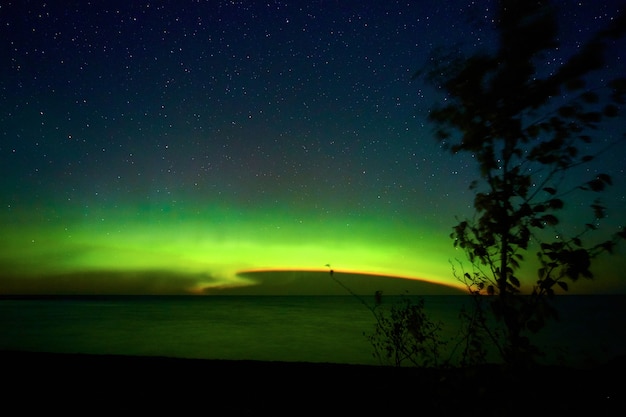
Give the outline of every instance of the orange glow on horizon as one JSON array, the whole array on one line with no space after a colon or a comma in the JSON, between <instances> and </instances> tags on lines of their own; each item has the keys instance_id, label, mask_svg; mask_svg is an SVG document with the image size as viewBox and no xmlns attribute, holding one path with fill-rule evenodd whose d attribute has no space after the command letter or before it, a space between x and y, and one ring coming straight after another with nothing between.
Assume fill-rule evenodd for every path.
<instances>
[{"instance_id":1,"label":"orange glow on horizon","mask_svg":"<svg viewBox=\"0 0 626 417\"><path fill-rule=\"evenodd\" d=\"M337 269L331 267L333 266L325 266L327 267L309 268L255 268L237 271L235 275L239 276L247 274L261 273L284 272L317 273L332 273L333 276L342 274L353 275L360 275L393 279L403 279L423 282L450 288L466 292L466 287L461 284L454 285L450 283L446 283L432 279L422 278L406 275L390 274L361 270Z\"/></svg>"}]
</instances>

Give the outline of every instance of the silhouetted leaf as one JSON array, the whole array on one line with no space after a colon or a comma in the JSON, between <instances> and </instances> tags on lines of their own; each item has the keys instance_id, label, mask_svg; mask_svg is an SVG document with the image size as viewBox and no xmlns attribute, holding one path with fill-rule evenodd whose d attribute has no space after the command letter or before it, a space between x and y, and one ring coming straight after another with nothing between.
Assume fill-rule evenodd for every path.
<instances>
[{"instance_id":1,"label":"silhouetted leaf","mask_svg":"<svg viewBox=\"0 0 626 417\"><path fill-rule=\"evenodd\" d=\"M601 243L599 246L603 249L609 253L613 253L613 250L615 243L611 241L608 241Z\"/></svg>"},{"instance_id":2,"label":"silhouetted leaf","mask_svg":"<svg viewBox=\"0 0 626 417\"><path fill-rule=\"evenodd\" d=\"M603 110L603 114L608 117L617 117L619 114L619 108L614 105L610 104L605 106Z\"/></svg>"},{"instance_id":3,"label":"silhouetted leaf","mask_svg":"<svg viewBox=\"0 0 626 417\"><path fill-rule=\"evenodd\" d=\"M565 86L567 90L571 91L578 90L584 88L586 84L585 84L584 80L583 80L579 78L574 78L576 79L571 79L566 82Z\"/></svg>"},{"instance_id":4,"label":"silhouetted leaf","mask_svg":"<svg viewBox=\"0 0 626 417\"><path fill-rule=\"evenodd\" d=\"M599 179L609 185L612 185L612 181L611 177L607 174L606 174L603 173L598 175L598 179Z\"/></svg>"},{"instance_id":5,"label":"silhouetted leaf","mask_svg":"<svg viewBox=\"0 0 626 417\"><path fill-rule=\"evenodd\" d=\"M581 94L581 96L582 100L587 103L597 103L599 100L599 95L593 92L587 91Z\"/></svg>"},{"instance_id":6,"label":"silhouetted leaf","mask_svg":"<svg viewBox=\"0 0 626 417\"><path fill-rule=\"evenodd\" d=\"M546 214L541 217L542 220L548 224L553 226L558 224L559 222L558 218L555 216L550 214Z\"/></svg>"},{"instance_id":7,"label":"silhouetted leaf","mask_svg":"<svg viewBox=\"0 0 626 417\"><path fill-rule=\"evenodd\" d=\"M580 275L587 277L591 276L589 269L591 262L590 256L588 251L584 249L579 249L572 251L567 251L561 255L562 261L565 265L566 269L565 272L568 277L574 281L578 279Z\"/></svg>"},{"instance_id":8,"label":"silhouetted leaf","mask_svg":"<svg viewBox=\"0 0 626 417\"><path fill-rule=\"evenodd\" d=\"M583 113L579 113L576 115L577 119L586 124L591 125L596 124L600 122L602 117L600 112L587 112Z\"/></svg>"},{"instance_id":9,"label":"silhouetted leaf","mask_svg":"<svg viewBox=\"0 0 626 417\"><path fill-rule=\"evenodd\" d=\"M552 199L547 202L548 206L553 209L561 209L564 207L564 203L563 200L556 198L554 199Z\"/></svg>"},{"instance_id":10,"label":"silhouetted leaf","mask_svg":"<svg viewBox=\"0 0 626 417\"><path fill-rule=\"evenodd\" d=\"M566 106L562 106L558 109L558 113L561 117L568 118L572 117L576 114L575 107L570 105L564 105Z\"/></svg>"},{"instance_id":11,"label":"silhouetted leaf","mask_svg":"<svg viewBox=\"0 0 626 417\"><path fill-rule=\"evenodd\" d=\"M578 150L577 148L573 146L570 146L566 148L567 152L568 152L569 156L574 157L578 154Z\"/></svg>"},{"instance_id":12,"label":"silhouetted leaf","mask_svg":"<svg viewBox=\"0 0 626 417\"><path fill-rule=\"evenodd\" d=\"M542 327L542 325L536 320L529 320L527 323L527 329L533 333L537 333Z\"/></svg>"},{"instance_id":13,"label":"silhouetted leaf","mask_svg":"<svg viewBox=\"0 0 626 417\"><path fill-rule=\"evenodd\" d=\"M555 195L556 193L556 189L551 187L546 187L542 189L552 195Z\"/></svg>"},{"instance_id":14,"label":"silhouetted leaf","mask_svg":"<svg viewBox=\"0 0 626 417\"><path fill-rule=\"evenodd\" d=\"M546 227L545 226L544 224L540 219L536 218L532 218L531 220L530 218L530 226L536 228L542 229Z\"/></svg>"},{"instance_id":15,"label":"silhouetted leaf","mask_svg":"<svg viewBox=\"0 0 626 417\"><path fill-rule=\"evenodd\" d=\"M543 289L547 289L553 286L555 281L551 278L550 277L546 277L545 279L539 281L540 287Z\"/></svg>"},{"instance_id":16,"label":"silhouetted leaf","mask_svg":"<svg viewBox=\"0 0 626 417\"><path fill-rule=\"evenodd\" d=\"M586 183L592 191L599 192L604 190L605 188L605 182L601 181L601 180L596 178L596 179L590 181Z\"/></svg>"},{"instance_id":17,"label":"silhouetted leaf","mask_svg":"<svg viewBox=\"0 0 626 417\"><path fill-rule=\"evenodd\" d=\"M532 138L537 137L539 134L541 129L539 125L531 125L526 128L526 135Z\"/></svg>"},{"instance_id":18,"label":"silhouetted leaf","mask_svg":"<svg viewBox=\"0 0 626 417\"><path fill-rule=\"evenodd\" d=\"M514 276L510 276L509 279L512 285L519 288L521 284L518 278Z\"/></svg>"},{"instance_id":19,"label":"silhouetted leaf","mask_svg":"<svg viewBox=\"0 0 626 417\"><path fill-rule=\"evenodd\" d=\"M612 90L612 96L611 94L612 100L623 105L624 101L624 96L626 93L626 78L619 78L613 80L609 82L609 86Z\"/></svg>"},{"instance_id":20,"label":"silhouetted leaf","mask_svg":"<svg viewBox=\"0 0 626 417\"><path fill-rule=\"evenodd\" d=\"M592 204L591 207L593 209L594 215L597 219L602 219L606 217L606 208L603 206L599 204Z\"/></svg>"}]
</instances>

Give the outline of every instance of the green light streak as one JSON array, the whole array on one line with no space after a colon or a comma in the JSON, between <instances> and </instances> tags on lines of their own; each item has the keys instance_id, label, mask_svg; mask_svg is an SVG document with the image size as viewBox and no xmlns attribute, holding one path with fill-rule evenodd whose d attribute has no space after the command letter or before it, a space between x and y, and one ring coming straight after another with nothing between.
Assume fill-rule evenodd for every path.
<instances>
[{"instance_id":1,"label":"green light streak","mask_svg":"<svg viewBox=\"0 0 626 417\"><path fill-rule=\"evenodd\" d=\"M183 216L153 210L149 213L109 209L94 215L81 216L69 213L51 220L42 219L37 213L21 214L19 221L3 220L5 228L0 261L12 277L44 277L57 274L108 272L168 271L181 275L194 275L196 288L185 288L190 292L213 286L251 285L249 281L236 275L238 271L256 269L323 269L327 263L338 269L397 276L420 278L430 281L456 285L450 270L449 259L455 254L447 237L439 231L415 225L362 217L322 219L317 216L290 215L283 212L254 211L233 213L218 209L193 212Z\"/></svg>"}]
</instances>

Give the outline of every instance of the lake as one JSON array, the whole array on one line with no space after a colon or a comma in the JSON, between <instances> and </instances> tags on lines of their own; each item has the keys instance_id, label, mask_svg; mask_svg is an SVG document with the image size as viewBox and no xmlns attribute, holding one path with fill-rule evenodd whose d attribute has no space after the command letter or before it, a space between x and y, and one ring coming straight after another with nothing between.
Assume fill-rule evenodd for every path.
<instances>
[{"instance_id":1,"label":"lake","mask_svg":"<svg viewBox=\"0 0 626 417\"><path fill-rule=\"evenodd\" d=\"M375 318L357 297L348 296L119 296L57 297L5 297L0 300L0 349L51 352L164 356L190 358L320 362L379 365L372 346L365 336L374 331ZM537 342L548 354L546 362L579 365L595 364L626 353L626 296L568 296L556 298L561 319L543 330ZM462 306L471 300L466 296L432 296L423 296L426 312L432 320L442 323L444 338L455 337L459 328L458 314ZM386 306L399 298L390 296L383 299ZM374 299L362 299L372 306Z\"/></svg>"}]
</instances>

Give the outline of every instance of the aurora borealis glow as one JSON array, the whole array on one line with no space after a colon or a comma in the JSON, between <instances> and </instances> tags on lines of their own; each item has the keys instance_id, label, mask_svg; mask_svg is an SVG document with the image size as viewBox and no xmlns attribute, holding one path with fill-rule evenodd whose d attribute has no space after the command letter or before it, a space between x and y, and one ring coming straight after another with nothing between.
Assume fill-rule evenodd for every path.
<instances>
[{"instance_id":1,"label":"aurora borealis glow","mask_svg":"<svg viewBox=\"0 0 626 417\"><path fill-rule=\"evenodd\" d=\"M239 271L262 269L309 269L327 271L326 264L330 262L336 269L414 277L415 270L422 271L424 279L437 280L449 274L449 265L441 261L441 254L450 251L448 242L435 246L437 232L425 228L418 234L406 223L380 222L364 219L351 224L349 219L319 219L299 213L299 217L266 209L237 214L226 210L202 210L194 215L185 215L182 209L171 215L163 214L152 216L144 212L131 215L118 215L113 208L95 220L73 219L64 212L62 226L45 220L33 222L34 215L25 216L24 221L10 227L6 236L15 249L7 248L4 253L8 260L4 263L10 274L19 278L10 284L28 288L28 276L40 290L50 287L38 280L41 276L58 277L56 285L67 286L63 280L72 279L71 284L83 291L91 291L89 281L102 291L116 291L111 285L94 280L93 272L107 272L110 280L116 277L132 282L115 282L127 291L137 292L136 285L144 285L143 292L198 292L213 287L245 285L251 281L237 275ZM325 276L321 287L332 286L332 282Z\"/></svg>"},{"instance_id":2,"label":"aurora borealis glow","mask_svg":"<svg viewBox=\"0 0 626 417\"><path fill-rule=\"evenodd\" d=\"M0 81L0 229L0 293L200 293L214 288L256 285L239 272L251 270L326 270L327 263L337 270L415 278L456 286L450 261L464 256L454 250L449 235L455 219L471 211L472 193L466 189L477 173L473 161L446 154L435 140L425 117L432 102L441 99L430 87L410 78L436 47L459 44L461 49L489 46L490 2L428 1L413 2L177 1L5 2L0 7L2 77ZM577 6L563 9L563 54L604 23L620 9L614 2L576 2ZM605 198L609 209L608 228L626 223L625 145L614 146L597 167L613 175L614 185ZM621 248L616 256L598 263L598 283L571 287L582 292L626 292L624 252ZM608 72L624 71L624 49L617 45ZM599 146L606 146L622 133L610 130ZM548 57L547 66L558 64L561 57ZM325 279L320 288L333 284Z\"/></svg>"}]
</instances>

